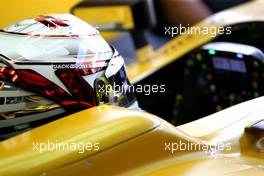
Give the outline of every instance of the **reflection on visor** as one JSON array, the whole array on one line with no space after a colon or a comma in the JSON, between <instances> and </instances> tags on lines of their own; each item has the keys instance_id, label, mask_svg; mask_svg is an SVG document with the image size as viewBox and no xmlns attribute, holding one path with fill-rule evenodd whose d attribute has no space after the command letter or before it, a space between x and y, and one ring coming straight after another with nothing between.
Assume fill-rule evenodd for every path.
<instances>
[{"instance_id":1,"label":"reflection on visor","mask_svg":"<svg viewBox=\"0 0 264 176\"><path fill-rule=\"evenodd\" d=\"M125 71L125 67L123 66L116 74L108 79L106 78L100 78L95 81L95 85L94 85L96 93L97 99L97 105L105 104L106 103L117 106L128 107L135 103L136 99L133 92L130 91L129 86L131 85L128 79Z\"/></svg>"}]
</instances>

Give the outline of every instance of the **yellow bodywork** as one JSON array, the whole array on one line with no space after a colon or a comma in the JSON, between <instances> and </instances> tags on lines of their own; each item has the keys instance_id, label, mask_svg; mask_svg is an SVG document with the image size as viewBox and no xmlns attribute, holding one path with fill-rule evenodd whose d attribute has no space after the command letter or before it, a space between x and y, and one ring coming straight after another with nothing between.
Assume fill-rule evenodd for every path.
<instances>
[{"instance_id":1,"label":"yellow bodywork","mask_svg":"<svg viewBox=\"0 0 264 176\"><path fill-rule=\"evenodd\" d=\"M264 108L264 98L262 97L238 105L196 121L178 127L174 127L161 119L147 113L124 109L105 105L82 111L4 141L0 143L0 175L16 175L21 176L28 175L54 175L59 176L76 175L80 176L91 175L97 176L114 175L199 175L207 176L216 175L264 175L264 155L263 151L255 149L250 142L251 138L244 133L244 128L253 123L263 119ZM46 150L34 150L34 144L39 143L47 143L49 140L58 143L99 143L99 150L85 150L82 154L76 150L55 150L50 151ZM207 146L212 146L207 150L200 148L191 148L183 150L171 150L165 148L169 143L174 144L195 144ZM213 148L219 143L230 144L230 148L220 151Z\"/></svg>"},{"instance_id":2,"label":"yellow bodywork","mask_svg":"<svg viewBox=\"0 0 264 176\"><path fill-rule=\"evenodd\" d=\"M244 132L245 127L257 121L264 119L264 98L262 97L232 107L199 120L181 126L175 127L157 117L150 114L106 105L96 107L73 114L4 141L0 142L0 176L15 176L48 175L65 176L69 175L88 176L125 175L165 175L191 175L214 176L221 175L236 176L240 175L247 176L264 175L264 159L263 150L259 150L252 143L252 137ZM197 35L191 36L183 35L174 39L154 53L156 57L152 61L136 63L128 66L129 77L136 82L174 61L192 49L213 39L208 35ZM220 26L249 21L263 21L263 2L257 1L217 14L197 25L204 26ZM20 12L11 9L5 9L7 6L1 6L0 11L10 18L5 19L1 18L1 26L17 20L18 16L22 18L44 13L55 13L69 11L70 7L78 1L70 0L50 0L50 4L44 11L44 7L32 0L15 1L17 6L27 3L32 3L34 8L26 9L21 8ZM49 142L69 144L73 143L78 144L95 143L99 145L99 149L87 150L81 153L76 150L66 150L38 151L34 150L34 145ZM230 143L231 150L226 149L222 151L212 149L208 150L195 149L174 151L166 149L167 144L199 144L199 146L214 146L220 143ZM11 6L13 1L7 1Z\"/></svg>"},{"instance_id":3,"label":"yellow bodywork","mask_svg":"<svg viewBox=\"0 0 264 176\"><path fill-rule=\"evenodd\" d=\"M113 24L121 25L123 29L132 29L134 28L133 19L132 13L130 7L125 5L119 5L117 6L110 6L90 7L77 7L73 9L73 13L80 18L88 22L92 25L96 25ZM103 18L97 18L101 16Z\"/></svg>"},{"instance_id":4,"label":"yellow bodywork","mask_svg":"<svg viewBox=\"0 0 264 176\"><path fill-rule=\"evenodd\" d=\"M134 28L133 18L131 10L129 6L123 5L117 5L115 6L106 6L88 7L82 6L73 8L72 13L77 16L83 20L96 27L99 27L99 31L100 30L100 26L108 25L113 26L117 26L121 28L123 29L121 30L130 30ZM122 36L122 32L114 31L101 31L101 35L103 36L105 40L109 41L119 37ZM97 18L100 17L102 18Z\"/></svg>"}]
</instances>

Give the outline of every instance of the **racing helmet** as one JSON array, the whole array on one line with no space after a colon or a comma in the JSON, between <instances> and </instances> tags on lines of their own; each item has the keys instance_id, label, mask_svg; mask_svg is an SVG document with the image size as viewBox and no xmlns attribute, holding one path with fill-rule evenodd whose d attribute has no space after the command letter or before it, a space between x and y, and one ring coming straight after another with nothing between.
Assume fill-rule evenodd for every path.
<instances>
[{"instance_id":1,"label":"racing helmet","mask_svg":"<svg viewBox=\"0 0 264 176\"><path fill-rule=\"evenodd\" d=\"M126 74L124 61L116 49L111 46L102 38L97 30L85 22L70 14L57 14L40 16L33 19L27 19L13 24L0 31L0 138L5 138L64 116L64 115L106 103L131 108L138 108L136 98L128 88L130 84Z\"/></svg>"}]
</instances>

